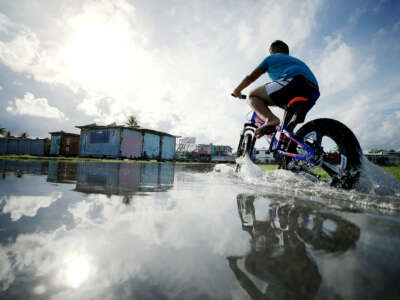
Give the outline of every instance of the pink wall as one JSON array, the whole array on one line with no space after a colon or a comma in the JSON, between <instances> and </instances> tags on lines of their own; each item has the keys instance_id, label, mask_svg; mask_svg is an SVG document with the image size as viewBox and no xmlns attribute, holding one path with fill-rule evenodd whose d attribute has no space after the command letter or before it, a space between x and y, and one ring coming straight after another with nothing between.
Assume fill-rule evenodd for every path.
<instances>
[{"instance_id":1,"label":"pink wall","mask_svg":"<svg viewBox=\"0 0 400 300\"><path fill-rule=\"evenodd\" d=\"M141 157L143 141L143 137L141 132L133 130L130 130L124 129L121 134L121 144L120 148L121 152L120 156L130 158L139 158Z\"/></svg>"}]
</instances>

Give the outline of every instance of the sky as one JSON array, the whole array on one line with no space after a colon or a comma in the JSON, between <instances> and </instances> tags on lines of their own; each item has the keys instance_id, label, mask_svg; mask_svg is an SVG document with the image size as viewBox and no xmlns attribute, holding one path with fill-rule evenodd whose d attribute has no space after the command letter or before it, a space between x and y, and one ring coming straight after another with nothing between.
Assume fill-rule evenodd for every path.
<instances>
[{"instance_id":1,"label":"sky","mask_svg":"<svg viewBox=\"0 0 400 300\"><path fill-rule=\"evenodd\" d=\"M114 123L123 124L130 115L135 115L142 127L158 130L181 136L196 136L196 142L229 145L236 148L242 126L248 117L250 109L246 102L230 97L231 92L268 54L269 44L278 39L285 41L289 46L292 55L304 61L316 75L322 95L305 121L323 117L341 121L355 133L364 151L379 148L400 150L400 2L387 0L333 1L323 0L241 1L225 0L205 1L101 0L0 0L0 126L17 136L26 130L32 137L49 137L49 132L61 130L80 133L76 127L90 123L107 124ZM243 92L271 81L265 74ZM282 111L274 109L278 116L282 116Z\"/></svg>"}]
</instances>

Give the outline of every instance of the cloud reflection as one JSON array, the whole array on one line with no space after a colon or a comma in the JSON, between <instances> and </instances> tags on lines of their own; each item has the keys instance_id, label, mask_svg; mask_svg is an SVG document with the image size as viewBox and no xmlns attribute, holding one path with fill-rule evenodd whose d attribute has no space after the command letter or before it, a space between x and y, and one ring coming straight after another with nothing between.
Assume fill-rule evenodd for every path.
<instances>
[{"instance_id":1,"label":"cloud reflection","mask_svg":"<svg viewBox=\"0 0 400 300\"><path fill-rule=\"evenodd\" d=\"M88 277L90 268L89 267L89 262L87 257L74 255L67 258L66 262L65 277L66 283L70 286L74 288L76 288L80 286Z\"/></svg>"},{"instance_id":2,"label":"cloud reflection","mask_svg":"<svg viewBox=\"0 0 400 300\"><path fill-rule=\"evenodd\" d=\"M22 216L34 217L37 213L40 208L48 207L54 202L62 197L62 192L55 192L50 195L46 196L33 196L29 195L19 196L13 196L3 197L2 200L6 202L5 206L3 208L2 212L6 214L6 213L10 213L12 221L18 221Z\"/></svg>"}]
</instances>

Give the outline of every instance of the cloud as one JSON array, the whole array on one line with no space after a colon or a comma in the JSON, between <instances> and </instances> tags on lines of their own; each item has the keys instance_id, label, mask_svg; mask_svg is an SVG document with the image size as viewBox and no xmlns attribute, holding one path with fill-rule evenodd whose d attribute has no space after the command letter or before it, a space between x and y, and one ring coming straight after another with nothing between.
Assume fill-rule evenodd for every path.
<instances>
[{"instance_id":1,"label":"cloud","mask_svg":"<svg viewBox=\"0 0 400 300\"><path fill-rule=\"evenodd\" d=\"M49 105L47 98L36 98L32 93L26 92L23 99L16 98L15 101L7 106L6 110L11 113L17 115L27 115L46 118L51 118L63 120L68 120L68 118L58 109ZM14 108L12 105L13 103L15 106Z\"/></svg>"},{"instance_id":2,"label":"cloud","mask_svg":"<svg viewBox=\"0 0 400 300\"><path fill-rule=\"evenodd\" d=\"M76 108L96 120L106 123L124 123L128 114L136 114L143 126L163 130L162 126L167 126L172 134L207 137L198 142L231 143L237 139L243 109L248 109L246 104L233 104L229 96L231 91L244 74L232 61L247 59L238 66L250 69L255 58L262 59L265 54L267 42L278 38L286 40L295 47L299 47L309 36L315 25L314 19L321 1L314 2L284 1L278 4L274 1L262 2L248 2L226 9L226 5L203 2L188 3L193 15L182 14L178 6L172 13L175 22L170 22L171 14L149 18L126 0L108 1L79 1L79 7L65 11L57 16L58 22L51 26L47 35L43 35L40 30L15 25L8 41L2 41L0 45L0 61L15 71L30 75L34 80L51 84L68 86L72 91L85 95ZM231 86L221 88L220 81L232 82ZM174 36L173 42L165 37ZM225 128L220 124L228 124L229 129ZM210 36L214 37L210 43Z\"/></svg>"},{"instance_id":3,"label":"cloud","mask_svg":"<svg viewBox=\"0 0 400 300\"><path fill-rule=\"evenodd\" d=\"M399 32L400 28L400 21L398 21L398 22L394 24L392 28L392 32L396 33Z\"/></svg>"},{"instance_id":4,"label":"cloud","mask_svg":"<svg viewBox=\"0 0 400 300\"><path fill-rule=\"evenodd\" d=\"M0 41L0 61L13 70L17 72L24 72L29 71L29 67L34 67L35 61L38 57L38 51L40 42L35 34L27 28L22 28L18 35L13 38L10 42L6 42Z\"/></svg>"},{"instance_id":5,"label":"cloud","mask_svg":"<svg viewBox=\"0 0 400 300\"><path fill-rule=\"evenodd\" d=\"M354 14L349 17L349 23L352 25L356 25L361 16L365 14L367 11L368 10L364 7L365 8L356 8L356 10Z\"/></svg>"},{"instance_id":6,"label":"cloud","mask_svg":"<svg viewBox=\"0 0 400 300\"><path fill-rule=\"evenodd\" d=\"M54 202L62 197L62 193L61 192L57 193L54 193L48 196L11 196L4 199L5 204L3 208L3 213L11 213L11 218L14 222L18 220L23 216L34 217L39 209L44 207L48 207Z\"/></svg>"},{"instance_id":7,"label":"cloud","mask_svg":"<svg viewBox=\"0 0 400 300\"><path fill-rule=\"evenodd\" d=\"M266 55L268 48L268 43L278 39L283 40L289 44L291 48L301 47L301 45L309 36L312 30L315 26L315 21L316 13L320 5L321 1L289 1L288 0L279 2L273 1L269 1L268 3L252 7L251 13L251 19L248 15L245 21L241 21L237 27L238 41L239 39L238 47L249 57L253 57L256 55Z\"/></svg>"},{"instance_id":8,"label":"cloud","mask_svg":"<svg viewBox=\"0 0 400 300\"><path fill-rule=\"evenodd\" d=\"M0 32L4 32L6 33L8 32L8 28L12 27L13 25L9 18L5 15L1 13L0 14Z\"/></svg>"},{"instance_id":9,"label":"cloud","mask_svg":"<svg viewBox=\"0 0 400 300\"><path fill-rule=\"evenodd\" d=\"M7 290L11 284L15 279L15 275L12 269L11 263L7 255L7 253L3 247L0 247L0 292Z\"/></svg>"},{"instance_id":10,"label":"cloud","mask_svg":"<svg viewBox=\"0 0 400 300\"><path fill-rule=\"evenodd\" d=\"M347 43L342 40L342 36L340 34L335 38L327 37L326 39L327 45L322 55L322 59L314 69L318 77L322 93L326 96L334 94L353 87L358 83L372 76L375 72L374 57L366 57L357 52L354 48L350 47Z\"/></svg>"},{"instance_id":11,"label":"cloud","mask_svg":"<svg viewBox=\"0 0 400 300\"><path fill-rule=\"evenodd\" d=\"M366 89L348 97L351 101L340 102L340 105L331 106L327 107L323 110L319 109L318 114L338 120L344 123L354 132L362 147L365 150L382 147L386 149L396 149L400 148L400 132L397 125L400 123L400 114L399 95L388 91L379 91ZM377 103L377 99L383 99L386 101Z\"/></svg>"},{"instance_id":12,"label":"cloud","mask_svg":"<svg viewBox=\"0 0 400 300\"><path fill-rule=\"evenodd\" d=\"M0 251L0 265L5 265L8 274L14 271L31 274L29 284L37 283L37 278L54 278L48 284L52 299L113 298L122 298L110 290L110 286L117 286L122 283L127 286L139 284L142 296L152 292L152 288L145 283L151 282L160 287L168 295L185 295L181 287L186 286L185 290L200 289L205 296L220 298L226 290L220 288L220 283L226 272L226 265L217 263L225 260L225 256L246 253L249 249L248 235L237 226L226 226L227 222L240 223L235 213L236 207L231 197L234 193L227 193L224 185L206 188L208 195L200 202L196 203L185 201L193 192L171 189L168 199L158 193L151 193L145 197L136 198L129 206L122 204L122 197L91 194L85 201L75 202L68 202L68 213L74 219L71 226L61 226L49 231L38 231L22 234L8 244L6 250L13 259L13 266L2 264L2 256ZM193 257L199 258L207 270L193 262ZM85 266L86 277L80 275L80 265ZM205 281L203 274L207 271L212 279ZM171 273L179 264L179 272ZM126 297L135 289L130 288ZM208 211L213 213L205 214L199 211ZM146 298L155 298L153 293ZM71 290L71 286L80 288ZM211 233L209 228L216 228Z\"/></svg>"}]
</instances>

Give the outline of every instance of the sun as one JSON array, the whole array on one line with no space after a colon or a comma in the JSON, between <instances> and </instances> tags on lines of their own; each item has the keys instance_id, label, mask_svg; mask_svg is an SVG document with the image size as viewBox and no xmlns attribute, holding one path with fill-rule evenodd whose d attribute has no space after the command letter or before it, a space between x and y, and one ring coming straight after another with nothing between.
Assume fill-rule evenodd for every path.
<instances>
[{"instance_id":1,"label":"sun","mask_svg":"<svg viewBox=\"0 0 400 300\"><path fill-rule=\"evenodd\" d=\"M71 287L76 288L78 287L88 278L90 269L89 266L89 262L87 258L83 256L72 256L67 258L66 262L65 275L66 284Z\"/></svg>"},{"instance_id":2,"label":"sun","mask_svg":"<svg viewBox=\"0 0 400 300\"><path fill-rule=\"evenodd\" d=\"M72 29L60 52L60 57L63 62L64 70L64 75L71 79L84 85L100 85L110 80L110 77L117 79L123 75L124 63L129 60L129 49L132 42L128 25L116 18L106 19L102 16L92 15L85 15L74 18L70 22Z\"/></svg>"}]
</instances>

